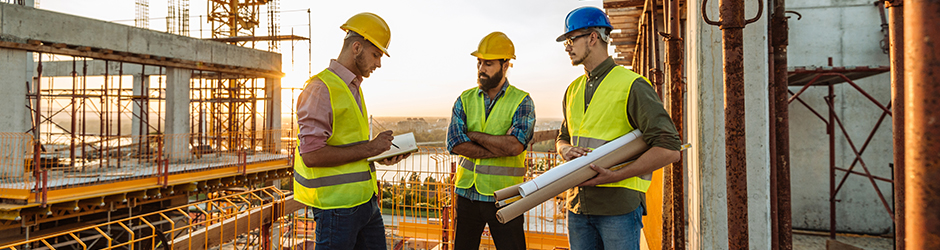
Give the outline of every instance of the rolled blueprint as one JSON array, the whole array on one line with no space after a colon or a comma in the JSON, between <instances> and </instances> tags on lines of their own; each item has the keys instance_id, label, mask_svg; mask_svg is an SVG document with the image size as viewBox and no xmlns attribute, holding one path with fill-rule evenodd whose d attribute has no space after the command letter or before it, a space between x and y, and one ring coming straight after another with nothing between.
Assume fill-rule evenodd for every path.
<instances>
[{"instance_id":1,"label":"rolled blueprint","mask_svg":"<svg viewBox=\"0 0 940 250\"><path fill-rule=\"evenodd\" d=\"M498 210L496 214L497 218L500 223L506 223L519 216L538 205L577 185L594 177L597 173L587 165L592 163L596 166L603 168L608 169L618 164L637 157L650 148L642 139L637 139L617 147L593 161L583 165L574 171L565 175L553 182Z\"/></svg>"},{"instance_id":2,"label":"rolled blueprint","mask_svg":"<svg viewBox=\"0 0 940 250\"><path fill-rule=\"evenodd\" d=\"M494 192L495 199L498 201L518 195L519 195L519 191L518 187L524 183L520 183L515 185L498 190Z\"/></svg>"},{"instance_id":3,"label":"rolled blueprint","mask_svg":"<svg viewBox=\"0 0 940 250\"><path fill-rule=\"evenodd\" d=\"M523 183L519 186L519 194L524 197L558 180L567 175L585 167L603 156L608 155L616 151L623 146L633 141L642 141L642 133L638 130L635 130L622 136L601 146L584 156L575 159L555 167L539 176L527 182Z\"/></svg>"}]
</instances>

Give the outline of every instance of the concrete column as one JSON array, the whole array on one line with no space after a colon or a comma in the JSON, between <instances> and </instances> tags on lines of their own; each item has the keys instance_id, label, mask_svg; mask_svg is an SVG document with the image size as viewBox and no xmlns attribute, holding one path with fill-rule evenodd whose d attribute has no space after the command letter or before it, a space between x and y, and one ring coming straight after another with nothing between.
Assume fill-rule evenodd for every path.
<instances>
[{"instance_id":1,"label":"concrete column","mask_svg":"<svg viewBox=\"0 0 940 250\"><path fill-rule=\"evenodd\" d=\"M688 140L694 146L688 151L687 192L688 224L688 249L728 249L727 193L726 189L723 86L722 73L722 49L721 32L718 27L705 24L702 18L700 1L688 2L687 33L686 45L688 84L687 100L688 108L686 128ZM763 16L759 21L750 24L744 28L746 123L746 157L748 172L748 226L750 249L769 249L771 240L769 206L769 134L767 93L768 79L768 49L766 20ZM718 2L710 2L706 8L712 20L718 20ZM757 6L748 1L746 18L753 18L757 11Z\"/></svg>"},{"instance_id":2,"label":"concrete column","mask_svg":"<svg viewBox=\"0 0 940 250\"><path fill-rule=\"evenodd\" d=\"M165 133L164 149L171 162L177 162L188 159L191 154L189 149L190 125L190 80L192 76L192 70L167 67L166 96Z\"/></svg>"},{"instance_id":3,"label":"concrete column","mask_svg":"<svg viewBox=\"0 0 940 250\"><path fill-rule=\"evenodd\" d=\"M142 97L149 94L149 87L150 83L148 75L138 74L133 74L133 94L135 97L135 101L131 103L133 113L132 118L132 123L131 134L134 139L134 143L139 142L139 139L149 134L149 129L148 125L149 119L149 110L148 112L149 102Z\"/></svg>"},{"instance_id":4,"label":"concrete column","mask_svg":"<svg viewBox=\"0 0 940 250\"><path fill-rule=\"evenodd\" d=\"M264 123L267 130L264 132L263 145L263 150L266 152L272 152L277 153L280 149L281 123L282 96L281 89L281 78L265 78L265 119Z\"/></svg>"},{"instance_id":5,"label":"concrete column","mask_svg":"<svg viewBox=\"0 0 940 250\"><path fill-rule=\"evenodd\" d=\"M0 144L7 145L0 149L0 177L15 175L21 175L23 170L23 160L26 156L25 152L31 146L28 139L32 137L23 133L30 128L29 112L27 105L27 82L31 82L32 76L32 54L20 50L0 49L0 88L4 89L0 93L0 100L4 100L4 105L0 105Z\"/></svg>"}]
</instances>

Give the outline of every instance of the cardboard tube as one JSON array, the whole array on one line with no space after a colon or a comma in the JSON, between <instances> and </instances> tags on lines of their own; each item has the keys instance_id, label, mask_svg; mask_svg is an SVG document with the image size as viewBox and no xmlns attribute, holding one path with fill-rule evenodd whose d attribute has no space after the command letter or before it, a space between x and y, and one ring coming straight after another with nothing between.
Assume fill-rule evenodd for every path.
<instances>
[{"instance_id":1,"label":"cardboard tube","mask_svg":"<svg viewBox=\"0 0 940 250\"><path fill-rule=\"evenodd\" d=\"M500 223L506 223L521 215L527 211L569 189L594 177L598 173L586 165L548 185L533 192L519 200L512 203L503 208L498 210L496 214L497 218ZM634 140L603 156L592 162L596 166L608 169L620 163L637 157L650 148L643 140Z\"/></svg>"},{"instance_id":2,"label":"cardboard tube","mask_svg":"<svg viewBox=\"0 0 940 250\"><path fill-rule=\"evenodd\" d=\"M613 153L623 146L637 140L641 140L642 134L638 129L621 136L594 149L586 155L572 160L555 167L539 176L519 186L519 194L524 197L537 190L546 186L571 173L588 165L606 155Z\"/></svg>"},{"instance_id":3,"label":"cardboard tube","mask_svg":"<svg viewBox=\"0 0 940 250\"><path fill-rule=\"evenodd\" d=\"M524 182L509 187L498 190L494 192L495 199L498 201L502 200L519 195L519 186L526 182Z\"/></svg>"}]
</instances>

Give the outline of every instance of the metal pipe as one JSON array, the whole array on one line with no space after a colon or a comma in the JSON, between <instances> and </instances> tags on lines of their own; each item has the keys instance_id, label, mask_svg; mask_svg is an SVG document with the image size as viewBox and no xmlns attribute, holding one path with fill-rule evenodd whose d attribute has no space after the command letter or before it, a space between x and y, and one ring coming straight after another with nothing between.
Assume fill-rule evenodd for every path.
<instances>
[{"instance_id":1,"label":"metal pipe","mask_svg":"<svg viewBox=\"0 0 940 250\"><path fill-rule=\"evenodd\" d=\"M902 1L898 0L885 1L885 7L889 9L889 33L891 80L891 103L895 104L892 108L893 156L893 183L893 194L895 219L894 223L895 233L895 250L905 250L905 229L904 225L905 217L905 208L904 204L905 186L904 173L905 169L904 158L904 135L904 65L903 55L904 51L903 30L903 12Z\"/></svg>"},{"instance_id":2,"label":"metal pipe","mask_svg":"<svg viewBox=\"0 0 940 250\"><path fill-rule=\"evenodd\" d=\"M676 129L681 138L683 134L684 116L683 112L684 100L683 63L683 42L681 36L679 10L679 0L666 0L664 12L664 26L666 30L666 44L665 51L668 68L670 93L670 112ZM683 161L680 153L680 160L665 169L669 174L664 176L664 183L668 182L670 191L667 195L665 202L671 213L664 213L664 218L669 217L669 224L664 220L664 237L668 234L668 238L663 238L663 249L685 250L685 235L684 182Z\"/></svg>"},{"instance_id":3,"label":"metal pipe","mask_svg":"<svg viewBox=\"0 0 940 250\"><path fill-rule=\"evenodd\" d=\"M72 69L71 73L72 81L72 91L70 96L70 100L71 112L70 119L71 119L69 132L70 136L70 145L69 149L70 167L75 167L75 153L76 131L76 116L77 112L76 101L77 74L76 67L77 60L73 57L72 60Z\"/></svg>"},{"instance_id":4,"label":"metal pipe","mask_svg":"<svg viewBox=\"0 0 940 250\"><path fill-rule=\"evenodd\" d=\"M940 117L940 113L935 111L940 107L936 99L940 94L940 81L937 77L940 73L940 26L936 25L940 22L940 0L906 0L903 5L907 7L904 13L904 70L905 74L904 81L904 113L905 145L904 150L905 208L905 232L918 232L905 235L905 246L910 249L940 249L940 213L936 212L940 204L940 159L935 152L940 145L940 123L936 122Z\"/></svg>"},{"instance_id":5,"label":"metal pipe","mask_svg":"<svg viewBox=\"0 0 940 250\"><path fill-rule=\"evenodd\" d=\"M774 150L771 161L773 166L772 173L773 190L771 190L772 197L772 220L775 222L772 229L772 248L782 250L792 250L792 225L789 146L788 83L787 61L788 31L788 18L786 17L785 0L773 0L773 14L769 20L772 58L772 69L771 105L773 109L772 113L773 120L771 125L773 141L771 146Z\"/></svg>"},{"instance_id":6,"label":"metal pipe","mask_svg":"<svg viewBox=\"0 0 940 250\"><path fill-rule=\"evenodd\" d=\"M719 5L720 21L713 21L708 18L706 10L707 0L702 2L702 14L704 22L711 25L718 25L722 31L724 88L725 92L725 122L728 207L728 233L730 249L748 249L747 186L745 124L745 117L743 49L743 29L746 24L755 22L760 19L763 9L763 0L758 0L758 12L755 18L745 19L744 14L744 0L721 0Z\"/></svg>"},{"instance_id":7,"label":"metal pipe","mask_svg":"<svg viewBox=\"0 0 940 250\"><path fill-rule=\"evenodd\" d=\"M827 83L828 89L828 95L824 98L828 106L828 111L829 115L827 127L827 133L829 136L829 158L830 162L829 167L829 181L830 187L829 191L830 215L830 238L835 239L836 222L835 203L835 142L834 123L835 112L833 109L834 105L831 104L834 98L834 88L833 83Z\"/></svg>"}]
</instances>

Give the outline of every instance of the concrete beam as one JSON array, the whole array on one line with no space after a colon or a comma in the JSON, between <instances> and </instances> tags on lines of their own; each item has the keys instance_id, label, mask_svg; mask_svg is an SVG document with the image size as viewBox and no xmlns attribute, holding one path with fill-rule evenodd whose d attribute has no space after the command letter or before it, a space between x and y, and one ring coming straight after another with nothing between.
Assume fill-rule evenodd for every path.
<instances>
[{"instance_id":1,"label":"concrete beam","mask_svg":"<svg viewBox=\"0 0 940 250\"><path fill-rule=\"evenodd\" d=\"M110 75L119 75L119 71L125 75L140 75L142 71L146 75L160 75L167 72L160 72L160 67L156 66L143 66L140 64L128 63L124 63L122 71L119 62L110 61L106 68L104 60L90 60L84 61L80 60L76 60L73 66L73 61L59 61L43 62L43 77L67 77L72 76L73 70L79 78L84 75L89 76L103 76L106 72Z\"/></svg>"},{"instance_id":2,"label":"concrete beam","mask_svg":"<svg viewBox=\"0 0 940 250\"><path fill-rule=\"evenodd\" d=\"M79 46L85 46L116 51L216 64L264 70L281 71L281 54L263 51L217 42L176 35L119 24L44 10L8 4L0 5L0 40L13 42L24 43L28 40L35 40Z\"/></svg>"},{"instance_id":3,"label":"concrete beam","mask_svg":"<svg viewBox=\"0 0 940 250\"><path fill-rule=\"evenodd\" d=\"M165 127L164 134L166 139L164 141L164 149L171 162L176 162L187 159L191 156L189 148L190 122L190 82L192 71L187 69L167 68L166 103Z\"/></svg>"}]
</instances>

